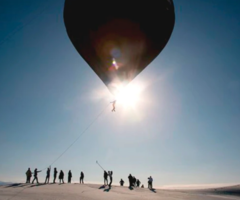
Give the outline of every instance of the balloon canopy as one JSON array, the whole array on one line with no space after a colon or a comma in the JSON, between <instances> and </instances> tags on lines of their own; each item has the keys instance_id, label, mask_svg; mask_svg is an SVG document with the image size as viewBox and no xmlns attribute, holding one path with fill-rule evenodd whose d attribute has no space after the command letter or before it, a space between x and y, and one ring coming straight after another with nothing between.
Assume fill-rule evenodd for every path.
<instances>
[{"instance_id":1,"label":"balloon canopy","mask_svg":"<svg viewBox=\"0 0 240 200\"><path fill-rule=\"evenodd\" d=\"M112 2L101 0L97 1L89 0L82 1L76 0L65 0L64 13L64 21L67 33L72 43L78 52L108 88L111 93L115 95L119 84L125 85L132 81L135 77L157 57L167 43L172 33L175 22L175 17L174 6L172 0L164 0L132 1L126 0Z\"/></svg>"}]
</instances>

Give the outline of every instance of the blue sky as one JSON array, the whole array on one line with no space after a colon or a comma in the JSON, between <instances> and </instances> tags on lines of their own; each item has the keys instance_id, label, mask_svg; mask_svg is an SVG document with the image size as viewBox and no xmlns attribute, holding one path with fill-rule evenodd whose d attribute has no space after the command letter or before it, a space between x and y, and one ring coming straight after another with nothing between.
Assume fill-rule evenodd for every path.
<instances>
[{"instance_id":1,"label":"blue sky","mask_svg":"<svg viewBox=\"0 0 240 200\"><path fill-rule=\"evenodd\" d=\"M52 167L64 170L66 175L71 168L74 182L79 180L80 171L85 172L85 182L102 182L103 171L95 164L97 159L106 170L113 170L113 181L117 184L122 177L126 181L130 172L146 185L148 176L153 176L155 186L202 184L235 183L239 182L240 166L239 151L240 131L240 44L239 40L240 30L240 2L236 0L175 0L176 23L171 38L162 52L144 71L132 81L131 86L143 89L138 95L140 99L133 108L123 104L116 107L116 113L112 113L109 106L100 117L90 128ZM7 1L3 0L0 4L0 126L0 181L25 181L25 172L28 167L42 169L46 167L66 149L113 99L107 88L79 55L68 38L63 21L63 0L42 1L18 0ZM46 172L44 170L38 177L43 182Z\"/></svg>"}]
</instances>

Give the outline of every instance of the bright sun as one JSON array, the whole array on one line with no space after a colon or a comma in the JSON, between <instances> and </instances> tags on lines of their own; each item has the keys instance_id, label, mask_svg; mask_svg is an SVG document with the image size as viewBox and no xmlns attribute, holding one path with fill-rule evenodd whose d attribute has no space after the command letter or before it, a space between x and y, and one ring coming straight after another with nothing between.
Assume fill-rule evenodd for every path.
<instances>
[{"instance_id":1,"label":"bright sun","mask_svg":"<svg viewBox=\"0 0 240 200\"><path fill-rule=\"evenodd\" d=\"M129 84L128 86L120 88L119 89L120 92L116 96L117 104L120 104L125 107L130 107L135 108L139 102L140 100L141 90L142 92L143 87L142 87L138 84Z\"/></svg>"}]
</instances>

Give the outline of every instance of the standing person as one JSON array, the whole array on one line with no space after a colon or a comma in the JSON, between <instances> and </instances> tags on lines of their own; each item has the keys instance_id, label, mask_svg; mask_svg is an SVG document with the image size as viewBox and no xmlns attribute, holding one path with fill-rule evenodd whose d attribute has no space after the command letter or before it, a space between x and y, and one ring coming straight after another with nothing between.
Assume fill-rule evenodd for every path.
<instances>
[{"instance_id":1,"label":"standing person","mask_svg":"<svg viewBox=\"0 0 240 200\"><path fill-rule=\"evenodd\" d=\"M120 185L123 186L124 184L124 182L121 178L120 183Z\"/></svg>"},{"instance_id":2,"label":"standing person","mask_svg":"<svg viewBox=\"0 0 240 200\"><path fill-rule=\"evenodd\" d=\"M68 174L68 183L71 183L72 174L70 169L69 171Z\"/></svg>"},{"instance_id":3,"label":"standing person","mask_svg":"<svg viewBox=\"0 0 240 200\"><path fill-rule=\"evenodd\" d=\"M135 187L136 181L136 179L134 175L132 178L132 186Z\"/></svg>"},{"instance_id":4,"label":"standing person","mask_svg":"<svg viewBox=\"0 0 240 200\"><path fill-rule=\"evenodd\" d=\"M148 178L148 188L151 189L152 189L152 184L153 180L151 176Z\"/></svg>"},{"instance_id":5,"label":"standing person","mask_svg":"<svg viewBox=\"0 0 240 200\"><path fill-rule=\"evenodd\" d=\"M80 177L80 184L83 183L84 185L83 179L84 181L84 174L85 173L81 172Z\"/></svg>"},{"instance_id":6,"label":"standing person","mask_svg":"<svg viewBox=\"0 0 240 200\"><path fill-rule=\"evenodd\" d=\"M53 182L54 184L57 176L57 174L58 172L56 168L54 168L54 178Z\"/></svg>"},{"instance_id":7,"label":"standing person","mask_svg":"<svg viewBox=\"0 0 240 200\"><path fill-rule=\"evenodd\" d=\"M35 168L34 173L34 178L32 182L32 184L33 184L35 180L36 180L39 185L38 178L39 177L37 177L39 172L41 172L41 170L39 171L37 171L37 168Z\"/></svg>"},{"instance_id":8,"label":"standing person","mask_svg":"<svg viewBox=\"0 0 240 200\"><path fill-rule=\"evenodd\" d=\"M137 179L137 187L140 187L141 181L140 183L139 179Z\"/></svg>"},{"instance_id":9,"label":"standing person","mask_svg":"<svg viewBox=\"0 0 240 200\"><path fill-rule=\"evenodd\" d=\"M109 188L111 188L112 181L113 177L112 179L113 171L109 171L109 175L110 179Z\"/></svg>"},{"instance_id":10,"label":"standing person","mask_svg":"<svg viewBox=\"0 0 240 200\"><path fill-rule=\"evenodd\" d=\"M46 175L45 184L48 183L49 183L50 175L50 171L51 167L50 166L47 170Z\"/></svg>"},{"instance_id":11,"label":"standing person","mask_svg":"<svg viewBox=\"0 0 240 200\"><path fill-rule=\"evenodd\" d=\"M104 185L108 185L108 174L105 170L104 173Z\"/></svg>"},{"instance_id":12,"label":"standing person","mask_svg":"<svg viewBox=\"0 0 240 200\"><path fill-rule=\"evenodd\" d=\"M64 174L62 170L61 170L59 174L59 182L61 185L61 180L63 184L64 182Z\"/></svg>"},{"instance_id":13,"label":"standing person","mask_svg":"<svg viewBox=\"0 0 240 200\"><path fill-rule=\"evenodd\" d=\"M28 170L26 172L26 183L30 183L32 175L32 173L29 167Z\"/></svg>"},{"instance_id":14,"label":"standing person","mask_svg":"<svg viewBox=\"0 0 240 200\"><path fill-rule=\"evenodd\" d=\"M130 173L128 177L129 181L129 188L133 187L132 186L133 178L131 174Z\"/></svg>"}]
</instances>

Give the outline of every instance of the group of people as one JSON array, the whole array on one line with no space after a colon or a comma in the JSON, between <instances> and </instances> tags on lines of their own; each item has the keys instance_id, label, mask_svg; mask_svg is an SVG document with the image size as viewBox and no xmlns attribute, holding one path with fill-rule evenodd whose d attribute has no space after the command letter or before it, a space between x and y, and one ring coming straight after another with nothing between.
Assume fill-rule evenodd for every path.
<instances>
[{"instance_id":1,"label":"group of people","mask_svg":"<svg viewBox=\"0 0 240 200\"><path fill-rule=\"evenodd\" d=\"M108 185L109 186L110 189L111 187L112 181L113 179L112 174L113 176L113 171L108 171L107 173L104 169L104 176L103 174L104 180L104 186ZM110 183L108 184L108 175L110 179Z\"/></svg>"},{"instance_id":2,"label":"group of people","mask_svg":"<svg viewBox=\"0 0 240 200\"><path fill-rule=\"evenodd\" d=\"M38 177L38 173L42 171L41 170L39 171L38 172L37 167L32 174L30 167L29 169L28 167L28 170L26 172L26 183L31 183L31 178L33 173L34 176L34 180L33 178L32 184L33 184L35 180L39 185ZM46 175L45 184L49 183L50 177L50 175L51 167L49 167L46 172ZM59 177L59 183L64 183L64 173L61 169L60 171L58 179ZM57 168L54 168L53 184L54 183L56 183L57 174L58 174ZM71 169L70 171L69 169L68 176L68 183L71 183L72 175ZM84 185L84 174L82 171L80 174L80 183L83 183Z\"/></svg>"},{"instance_id":3,"label":"group of people","mask_svg":"<svg viewBox=\"0 0 240 200\"><path fill-rule=\"evenodd\" d=\"M129 175L128 177L129 181L129 187L140 187L141 182L140 181L140 180L135 178L135 177L130 174ZM142 189L144 187L142 184Z\"/></svg>"},{"instance_id":4,"label":"group of people","mask_svg":"<svg viewBox=\"0 0 240 200\"><path fill-rule=\"evenodd\" d=\"M33 173L31 171L29 167L28 170L26 172L26 183L30 183L31 181L32 174L34 175L34 179L32 181L32 185L36 179L37 184L38 182L38 173L42 171L40 170L39 172L36 167ZM103 174L104 180L104 186L109 186L110 189L111 187L111 186L113 178L113 171L108 171L108 172L104 170L104 176ZM130 174L129 175L128 177L129 181L129 188L136 187L140 187L141 182L140 181L140 180L135 178L135 177ZM45 184L49 183L51 167L49 167L46 172L46 175ZM64 172L61 170L59 174L59 184L64 183ZM149 189L153 189L153 179L150 175L150 177L148 177L148 187ZM56 183L57 174L58 174L57 168L54 168L53 184L54 183ZM80 183L84 184L84 174L82 171L80 174ZM71 169L70 171L69 169L68 176L68 183L71 183L72 175ZM124 186L124 182L122 178L120 181L120 185L123 186ZM109 184L108 182L108 176L110 180ZM142 185L141 188L144 188L144 185Z\"/></svg>"},{"instance_id":5,"label":"group of people","mask_svg":"<svg viewBox=\"0 0 240 200\"><path fill-rule=\"evenodd\" d=\"M28 170L26 172L26 183L30 183L31 181L32 173L34 176L34 180L33 178L32 185L36 179L37 183L39 183L38 180L38 173L42 171L38 171L37 168L35 169L33 173L31 171L29 167Z\"/></svg>"}]
</instances>

